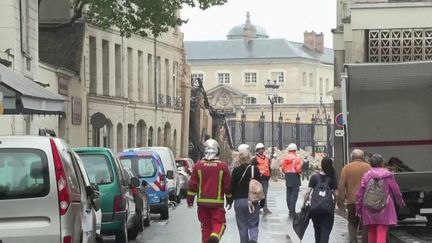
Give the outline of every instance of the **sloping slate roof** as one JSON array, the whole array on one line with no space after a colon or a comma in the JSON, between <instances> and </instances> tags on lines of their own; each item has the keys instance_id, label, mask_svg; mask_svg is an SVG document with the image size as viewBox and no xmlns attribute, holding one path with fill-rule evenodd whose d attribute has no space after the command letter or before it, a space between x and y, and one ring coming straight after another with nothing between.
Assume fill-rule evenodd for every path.
<instances>
[{"instance_id":1,"label":"sloping slate roof","mask_svg":"<svg viewBox=\"0 0 432 243\"><path fill-rule=\"evenodd\" d=\"M247 59L270 59L301 58L314 60L326 63L333 64L333 53L332 49L325 48L324 53L315 52L304 47L302 43L292 42L282 39L252 39L247 46L244 43L243 39L235 39L233 40L198 41L185 41L185 47L188 61L209 60Z\"/></svg>"},{"instance_id":2,"label":"sloping slate roof","mask_svg":"<svg viewBox=\"0 0 432 243\"><path fill-rule=\"evenodd\" d=\"M41 61L58 67L62 67L74 72L78 73L80 72L81 58L83 47L85 27L85 23L76 23L73 25L60 28L44 27L39 27L39 56Z\"/></svg>"}]
</instances>

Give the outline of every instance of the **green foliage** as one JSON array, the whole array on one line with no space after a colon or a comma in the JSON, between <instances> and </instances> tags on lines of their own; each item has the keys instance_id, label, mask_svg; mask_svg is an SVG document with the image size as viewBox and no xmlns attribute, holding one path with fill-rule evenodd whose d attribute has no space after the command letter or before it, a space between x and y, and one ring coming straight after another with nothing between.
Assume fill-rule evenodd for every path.
<instances>
[{"instance_id":1,"label":"green foliage","mask_svg":"<svg viewBox=\"0 0 432 243\"><path fill-rule=\"evenodd\" d=\"M112 27L118 28L122 36L130 37L133 33L144 37L150 35L157 36L169 30L170 27L176 27L188 21L179 17L179 13L183 6L198 7L204 10L213 6L222 5L228 0L74 0L73 4L76 15L80 15L83 10L82 5L88 6L86 13L86 20L90 23L105 29Z\"/></svg>"}]
</instances>

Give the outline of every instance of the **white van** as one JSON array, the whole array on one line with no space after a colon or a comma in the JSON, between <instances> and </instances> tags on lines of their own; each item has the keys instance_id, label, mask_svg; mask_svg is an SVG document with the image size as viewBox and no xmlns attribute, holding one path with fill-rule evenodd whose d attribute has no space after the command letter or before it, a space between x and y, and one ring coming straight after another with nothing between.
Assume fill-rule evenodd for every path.
<instances>
[{"instance_id":1,"label":"white van","mask_svg":"<svg viewBox=\"0 0 432 243\"><path fill-rule=\"evenodd\" d=\"M176 203L180 203L180 180L174 156L170 148L166 147L140 147L139 150L149 150L154 151L158 153L162 161L165 171L167 179L167 188L169 192L169 201L175 201Z\"/></svg>"}]
</instances>

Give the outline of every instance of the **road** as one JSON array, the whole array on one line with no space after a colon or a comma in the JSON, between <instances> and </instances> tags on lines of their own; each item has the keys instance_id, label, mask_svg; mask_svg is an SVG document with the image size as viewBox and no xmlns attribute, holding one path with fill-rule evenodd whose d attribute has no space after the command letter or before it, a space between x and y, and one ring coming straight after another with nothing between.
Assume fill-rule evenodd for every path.
<instances>
[{"instance_id":1,"label":"road","mask_svg":"<svg viewBox=\"0 0 432 243\"><path fill-rule=\"evenodd\" d=\"M184 201L179 205L170 211L170 219L167 221L159 221L157 215L153 215L152 219L151 226L147 228L138 236L137 240L130 242L161 243L181 242L184 243L200 243L200 226L196 214L196 207L188 209ZM288 217L288 213L285 201L285 189L283 181L271 182L268 198L269 208L273 213L266 216L261 216L260 227L259 242L266 243L296 243L301 242L292 229L292 221ZM345 243L347 238L347 220L336 214L334 227L330 237L330 242ZM227 229L222 238L222 242L231 243L235 243L239 241L238 231L236 225L234 210L232 208L227 214ZM303 242L314 242L314 232L311 222L306 232ZM301 188L299 199L297 203L298 212L301 206L301 201L303 193L306 188L306 183ZM113 243L115 240L108 240L107 242Z\"/></svg>"}]
</instances>

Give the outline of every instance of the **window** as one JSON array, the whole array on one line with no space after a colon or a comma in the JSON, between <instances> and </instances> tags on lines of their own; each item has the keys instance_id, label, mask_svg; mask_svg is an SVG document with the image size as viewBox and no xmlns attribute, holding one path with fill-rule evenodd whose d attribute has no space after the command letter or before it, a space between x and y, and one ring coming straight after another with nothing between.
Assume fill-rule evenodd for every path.
<instances>
[{"instance_id":1,"label":"window","mask_svg":"<svg viewBox=\"0 0 432 243\"><path fill-rule=\"evenodd\" d=\"M118 97L122 97L123 94L122 89L122 56L121 51L122 53L121 46L117 44L115 44L115 88L115 96Z\"/></svg>"},{"instance_id":2,"label":"window","mask_svg":"<svg viewBox=\"0 0 432 243\"><path fill-rule=\"evenodd\" d=\"M102 40L102 72L103 90L103 95L105 96L109 96L109 82L110 78L109 71L109 58L110 60L109 54L110 56L109 47L109 42L105 40Z\"/></svg>"},{"instance_id":3,"label":"window","mask_svg":"<svg viewBox=\"0 0 432 243\"><path fill-rule=\"evenodd\" d=\"M218 83L221 84L229 84L230 82L230 73L218 73L217 75L218 79Z\"/></svg>"},{"instance_id":4,"label":"window","mask_svg":"<svg viewBox=\"0 0 432 243\"><path fill-rule=\"evenodd\" d=\"M143 101L143 94L144 86L143 81L144 77L144 62L143 53L142 51L138 51L138 97L139 101Z\"/></svg>"},{"instance_id":5,"label":"window","mask_svg":"<svg viewBox=\"0 0 432 243\"><path fill-rule=\"evenodd\" d=\"M42 151L30 149L0 149L0 200L4 200L22 198L45 197L49 192L50 187L48 167L47 157Z\"/></svg>"},{"instance_id":6,"label":"window","mask_svg":"<svg viewBox=\"0 0 432 243\"><path fill-rule=\"evenodd\" d=\"M271 75L271 80L276 80L278 83L283 84L284 82L284 72L272 72Z\"/></svg>"},{"instance_id":7,"label":"window","mask_svg":"<svg viewBox=\"0 0 432 243\"><path fill-rule=\"evenodd\" d=\"M154 166L151 158L139 158L138 163L138 173L139 177L153 177L156 172L156 170Z\"/></svg>"},{"instance_id":8,"label":"window","mask_svg":"<svg viewBox=\"0 0 432 243\"><path fill-rule=\"evenodd\" d=\"M165 95L168 96L169 96L170 92L169 94L170 88L170 66L169 59L165 59Z\"/></svg>"},{"instance_id":9,"label":"window","mask_svg":"<svg viewBox=\"0 0 432 243\"><path fill-rule=\"evenodd\" d=\"M88 175L89 179L91 183L95 183L99 185L102 184L109 184L113 182L113 176L111 168L109 164L108 158L104 155L91 155L81 154L79 155L82 160L84 164L85 169Z\"/></svg>"},{"instance_id":10,"label":"window","mask_svg":"<svg viewBox=\"0 0 432 243\"><path fill-rule=\"evenodd\" d=\"M174 61L173 64L173 74L172 78L173 84L172 82L173 87L173 91L172 96L175 97L177 96L177 78L179 75L178 71L179 67L178 62Z\"/></svg>"},{"instance_id":11,"label":"window","mask_svg":"<svg viewBox=\"0 0 432 243\"><path fill-rule=\"evenodd\" d=\"M257 99L254 97L247 97L245 100L246 104L256 104L257 103Z\"/></svg>"},{"instance_id":12,"label":"window","mask_svg":"<svg viewBox=\"0 0 432 243\"><path fill-rule=\"evenodd\" d=\"M192 76L192 80L201 79L202 82L204 79L204 74L202 73L193 73Z\"/></svg>"},{"instance_id":13,"label":"window","mask_svg":"<svg viewBox=\"0 0 432 243\"><path fill-rule=\"evenodd\" d=\"M147 101L151 103L154 102L154 86L153 67L153 59L151 54L147 54L147 79L148 81L147 85L148 95L148 99Z\"/></svg>"},{"instance_id":14,"label":"window","mask_svg":"<svg viewBox=\"0 0 432 243\"><path fill-rule=\"evenodd\" d=\"M133 89L134 91L133 83L134 79L133 74L133 52L132 48L127 48L128 68L128 98L132 100L133 98Z\"/></svg>"},{"instance_id":15,"label":"window","mask_svg":"<svg viewBox=\"0 0 432 243\"><path fill-rule=\"evenodd\" d=\"M328 77L325 82L326 82L325 86L326 84L326 92L329 92L330 91L330 87L329 80Z\"/></svg>"},{"instance_id":16,"label":"window","mask_svg":"<svg viewBox=\"0 0 432 243\"><path fill-rule=\"evenodd\" d=\"M282 97L276 97L276 102L274 103L284 103L284 98Z\"/></svg>"},{"instance_id":17,"label":"window","mask_svg":"<svg viewBox=\"0 0 432 243\"><path fill-rule=\"evenodd\" d=\"M323 80L322 76L319 80L319 93L322 97L323 93Z\"/></svg>"},{"instance_id":18,"label":"window","mask_svg":"<svg viewBox=\"0 0 432 243\"><path fill-rule=\"evenodd\" d=\"M303 72L303 86L307 86L306 72Z\"/></svg>"},{"instance_id":19,"label":"window","mask_svg":"<svg viewBox=\"0 0 432 243\"><path fill-rule=\"evenodd\" d=\"M257 82L257 73L253 72L246 72L248 73L244 73L244 77L246 85L247 84L256 84Z\"/></svg>"},{"instance_id":20,"label":"window","mask_svg":"<svg viewBox=\"0 0 432 243\"><path fill-rule=\"evenodd\" d=\"M314 85L313 79L313 75L311 72L309 75L309 83L310 87L313 87Z\"/></svg>"},{"instance_id":21,"label":"window","mask_svg":"<svg viewBox=\"0 0 432 243\"><path fill-rule=\"evenodd\" d=\"M157 85L157 93L160 94L161 92L161 87L162 89L161 85L162 83L161 76L162 78L161 69L161 57L159 56L157 56L156 63Z\"/></svg>"},{"instance_id":22,"label":"window","mask_svg":"<svg viewBox=\"0 0 432 243\"><path fill-rule=\"evenodd\" d=\"M89 59L90 65L89 63L90 69L90 94L96 94L97 86L97 69L96 50L96 38L92 36L89 36Z\"/></svg>"}]
</instances>

